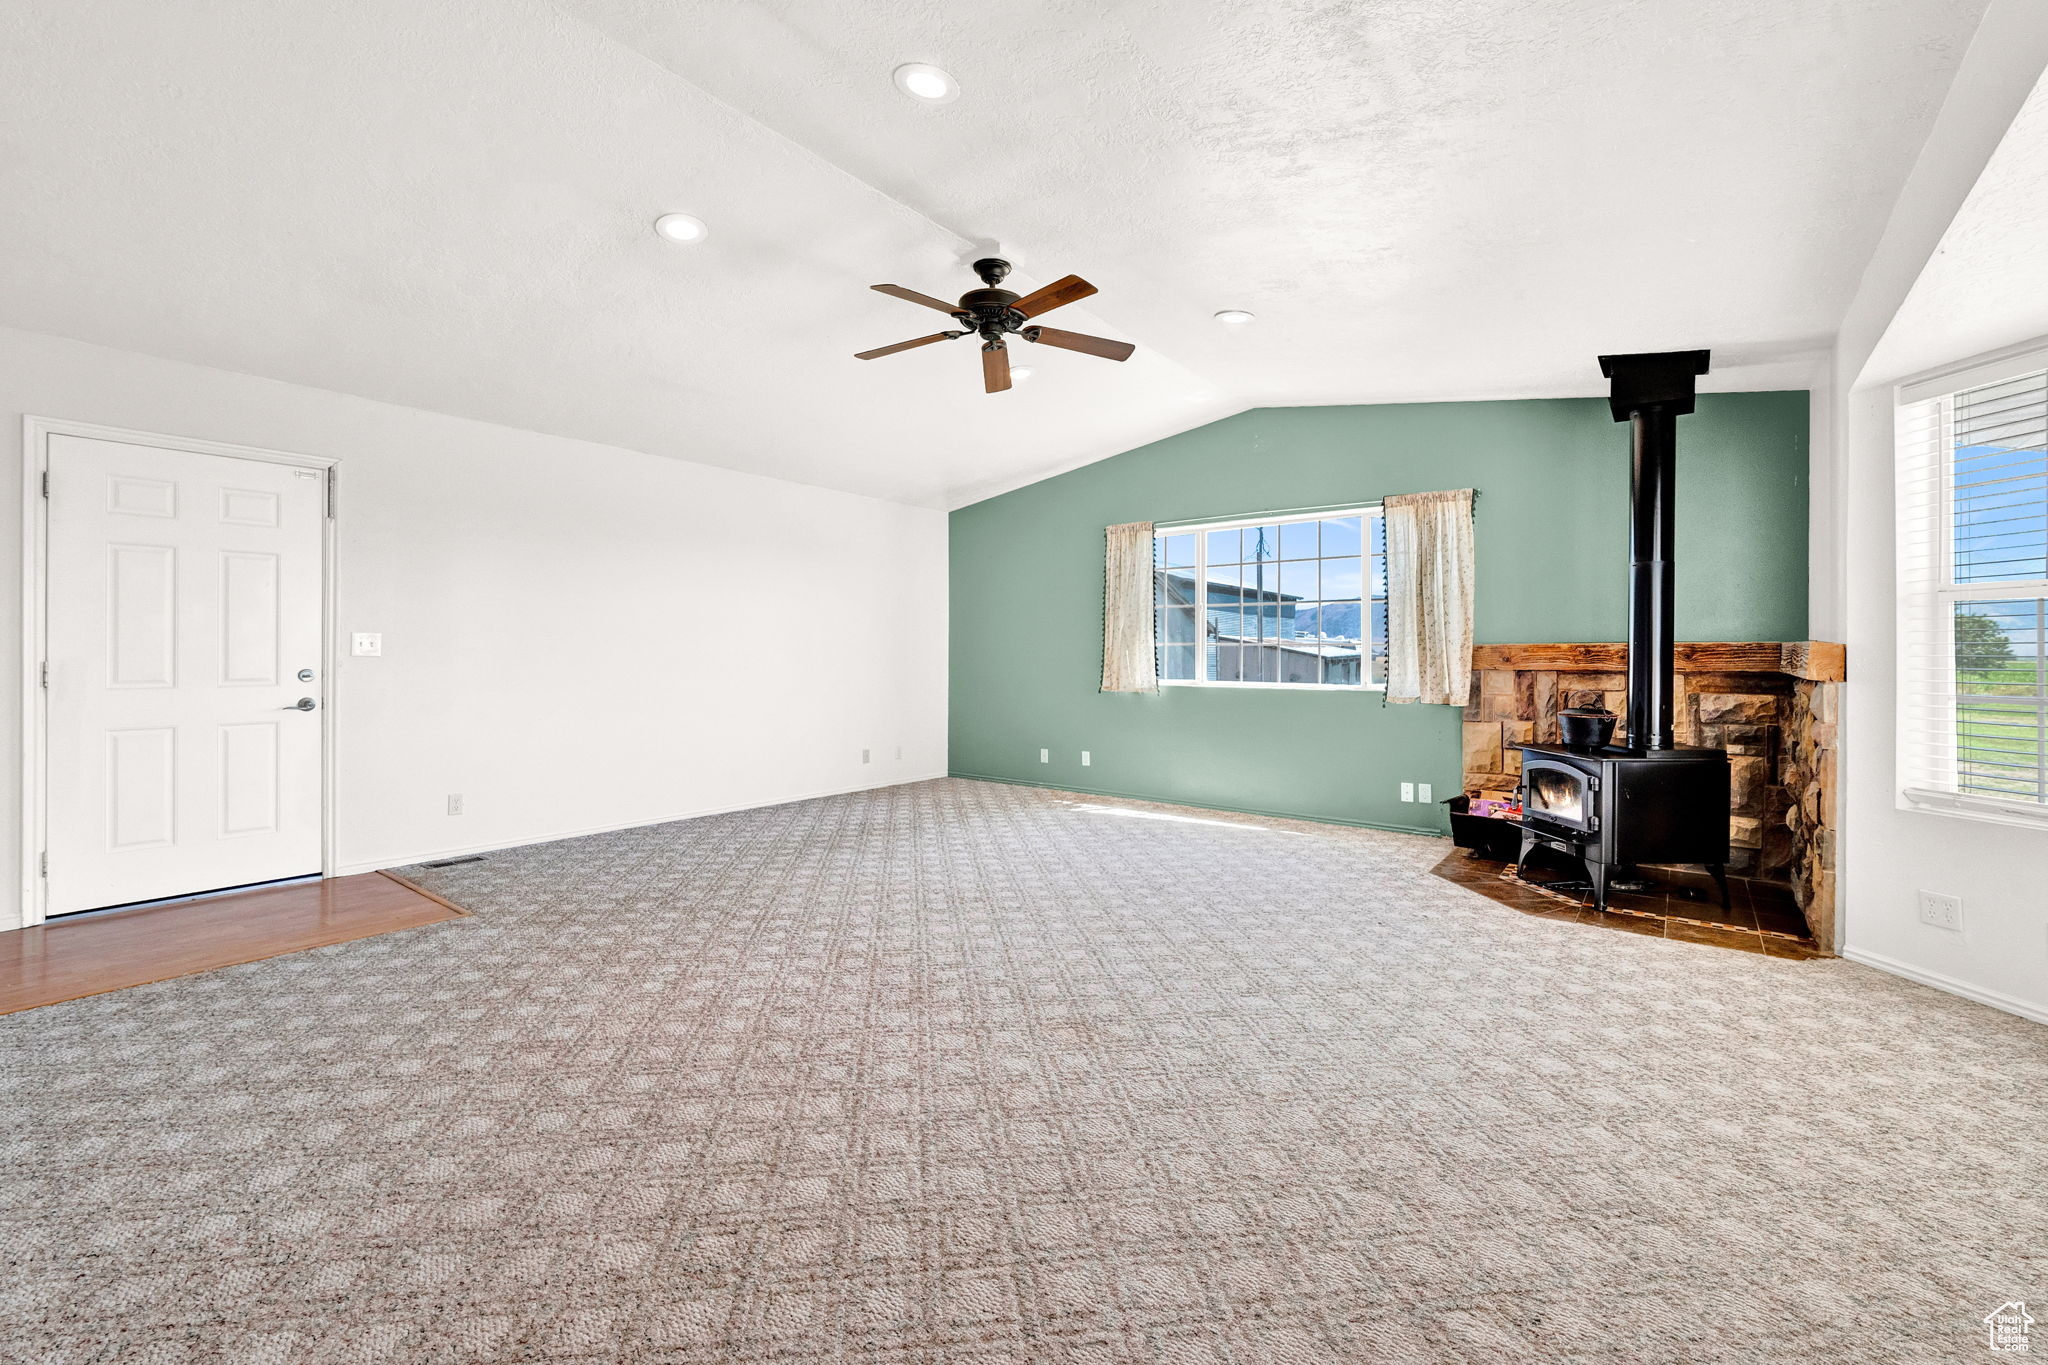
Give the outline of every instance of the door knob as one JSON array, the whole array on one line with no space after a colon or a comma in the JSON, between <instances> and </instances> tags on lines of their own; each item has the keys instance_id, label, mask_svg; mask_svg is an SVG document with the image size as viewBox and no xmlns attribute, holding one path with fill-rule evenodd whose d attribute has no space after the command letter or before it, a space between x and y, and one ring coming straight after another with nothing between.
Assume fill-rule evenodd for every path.
<instances>
[{"instance_id":1,"label":"door knob","mask_svg":"<svg viewBox=\"0 0 2048 1365\"><path fill-rule=\"evenodd\" d=\"M308 697L303 697L295 703L288 705L280 709L294 710L310 712L316 709L317 705L315 699Z\"/></svg>"}]
</instances>

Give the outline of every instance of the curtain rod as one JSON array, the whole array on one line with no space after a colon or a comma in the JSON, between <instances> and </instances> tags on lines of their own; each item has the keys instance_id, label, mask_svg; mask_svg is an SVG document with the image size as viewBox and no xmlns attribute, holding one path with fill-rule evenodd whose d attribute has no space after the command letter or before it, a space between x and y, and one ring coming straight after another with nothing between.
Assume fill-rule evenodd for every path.
<instances>
[{"instance_id":1,"label":"curtain rod","mask_svg":"<svg viewBox=\"0 0 2048 1365\"><path fill-rule=\"evenodd\" d=\"M1285 509L1267 509L1259 512L1178 519L1154 522L1155 531L1201 526L1222 523L1249 523L1268 518L1285 518L1332 512L1364 510L1382 506L1384 498L1371 498L1354 501ZM1473 501L1475 506L1481 495L1480 490L1473 489Z\"/></svg>"}]
</instances>

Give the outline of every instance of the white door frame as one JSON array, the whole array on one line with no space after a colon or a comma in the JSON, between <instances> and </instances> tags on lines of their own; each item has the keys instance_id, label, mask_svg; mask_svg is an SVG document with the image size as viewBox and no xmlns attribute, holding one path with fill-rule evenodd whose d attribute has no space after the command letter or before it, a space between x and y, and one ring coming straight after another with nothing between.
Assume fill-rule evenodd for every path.
<instances>
[{"instance_id":1,"label":"white door frame","mask_svg":"<svg viewBox=\"0 0 2048 1365\"><path fill-rule=\"evenodd\" d=\"M46 919L47 885L42 866L46 844L47 760L47 693L42 684L47 642L48 504L42 493L49 466L49 436L64 435L323 470L326 476L327 505L322 534L322 580L321 671L324 698L321 721L321 876L335 876L336 780L336 701L339 683L335 676L336 566L335 488L340 460L336 459L31 415L23 423L22 751L20 848L22 927L40 924Z\"/></svg>"}]
</instances>

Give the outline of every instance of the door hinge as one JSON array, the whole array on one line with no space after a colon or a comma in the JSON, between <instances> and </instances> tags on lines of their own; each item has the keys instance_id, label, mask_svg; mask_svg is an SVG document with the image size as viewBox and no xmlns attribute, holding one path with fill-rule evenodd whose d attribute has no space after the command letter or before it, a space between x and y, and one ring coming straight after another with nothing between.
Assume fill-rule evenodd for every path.
<instances>
[{"instance_id":1,"label":"door hinge","mask_svg":"<svg viewBox=\"0 0 2048 1365\"><path fill-rule=\"evenodd\" d=\"M46 469L41 474L41 495L45 500L50 497L50 472Z\"/></svg>"},{"instance_id":2,"label":"door hinge","mask_svg":"<svg viewBox=\"0 0 2048 1365\"><path fill-rule=\"evenodd\" d=\"M326 518L332 520L335 516L336 478L336 470L335 466L329 466L326 471L325 489L326 493Z\"/></svg>"},{"instance_id":3,"label":"door hinge","mask_svg":"<svg viewBox=\"0 0 2048 1365\"><path fill-rule=\"evenodd\" d=\"M41 664L40 673L41 688L46 689L49 687L49 666L46 660Z\"/></svg>"},{"instance_id":4,"label":"door hinge","mask_svg":"<svg viewBox=\"0 0 2048 1365\"><path fill-rule=\"evenodd\" d=\"M47 852L43 852L40 858L40 874L43 878L47 878L49 861Z\"/></svg>"}]
</instances>

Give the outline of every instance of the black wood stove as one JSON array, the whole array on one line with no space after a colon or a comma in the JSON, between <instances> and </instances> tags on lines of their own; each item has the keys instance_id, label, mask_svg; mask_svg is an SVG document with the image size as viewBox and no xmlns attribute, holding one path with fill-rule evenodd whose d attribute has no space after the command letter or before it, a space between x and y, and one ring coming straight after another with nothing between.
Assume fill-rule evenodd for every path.
<instances>
[{"instance_id":1,"label":"black wood stove","mask_svg":"<svg viewBox=\"0 0 2048 1365\"><path fill-rule=\"evenodd\" d=\"M1578 858L1587 868L1595 905L1603 908L1617 869L1645 863L1700 863L1714 877L1726 907L1730 768L1725 750L1675 746L1673 739L1674 653L1673 616L1673 509L1676 417L1694 412L1696 377L1708 370L1707 350L1600 357L1601 372L1611 380L1610 404L1615 420L1632 424L1631 571L1626 744L1582 749L1550 744L1522 744L1522 839L1518 869L1541 847Z\"/></svg>"}]
</instances>

